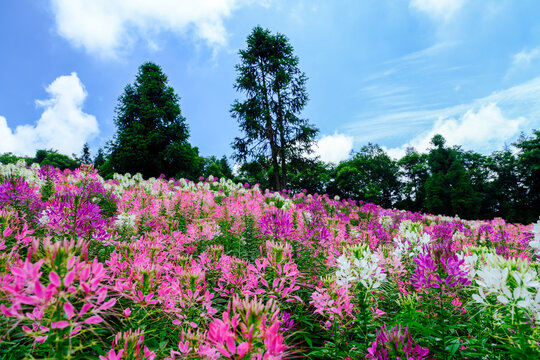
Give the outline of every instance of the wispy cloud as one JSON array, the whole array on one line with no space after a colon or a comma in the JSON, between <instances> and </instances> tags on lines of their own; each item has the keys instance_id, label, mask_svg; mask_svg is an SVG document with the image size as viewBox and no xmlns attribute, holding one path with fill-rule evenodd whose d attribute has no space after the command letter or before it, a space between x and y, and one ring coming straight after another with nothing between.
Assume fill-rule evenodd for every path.
<instances>
[{"instance_id":1,"label":"wispy cloud","mask_svg":"<svg viewBox=\"0 0 540 360\"><path fill-rule=\"evenodd\" d=\"M363 143L369 141L374 141L383 137L397 137L407 131L414 131L414 127L421 125L437 117L443 108L450 115L456 113L457 109L447 109L444 102L446 98L445 93L450 89L455 89L456 85L452 83L454 76L448 76L463 69L461 66L447 64L444 60L447 53L454 50L461 43L457 42L441 42L423 49L409 53L382 63L383 70L363 80L363 85L356 94L358 99L364 103L362 112L353 123L346 124L343 129L348 129L355 137L355 141ZM460 111L467 111L461 107Z\"/></svg>"},{"instance_id":2,"label":"wispy cloud","mask_svg":"<svg viewBox=\"0 0 540 360\"><path fill-rule=\"evenodd\" d=\"M41 116L34 125L21 125L12 130L9 126L5 117L0 116L0 153L10 152L20 155L34 155L37 149L55 149L65 154L79 153L85 143L99 133L97 121L95 117L86 113L82 109L87 93L76 73L71 73L70 75L58 77L45 89L50 96L48 100L36 101L36 104L44 109Z\"/></svg>"},{"instance_id":3,"label":"wispy cloud","mask_svg":"<svg viewBox=\"0 0 540 360\"><path fill-rule=\"evenodd\" d=\"M224 25L224 19L230 16L235 9L247 2L246 0L159 0L149 1L97 0L89 1L81 0L52 0L52 9L55 15L57 30L60 35L65 38L75 46L84 48L90 53L105 57L117 57L120 53L129 51L133 44L139 41L145 42L152 49L160 48L157 39L159 34L167 32L179 35L189 35L198 40L202 40L215 50L224 46L227 41L227 32Z\"/></svg>"},{"instance_id":4,"label":"wispy cloud","mask_svg":"<svg viewBox=\"0 0 540 360\"><path fill-rule=\"evenodd\" d=\"M514 74L523 70L527 70L531 68L531 64L537 62L535 61L540 60L540 46L529 50L524 49L517 53L512 56L512 62L510 67L504 78L507 78Z\"/></svg>"},{"instance_id":5,"label":"wispy cloud","mask_svg":"<svg viewBox=\"0 0 540 360\"><path fill-rule=\"evenodd\" d=\"M465 2L465 0L410 0L409 7L414 9L420 12L424 13L435 20L442 21L446 21L453 17L457 12L461 9Z\"/></svg>"},{"instance_id":6,"label":"wispy cloud","mask_svg":"<svg viewBox=\"0 0 540 360\"><path fill-rule=\"evenodd\" d=\"M460 43L457 42L440 42L426 48L416 51L407 54L401 57L394 59L386 61L385 64L392 64L396 63L401 64L409 64L413 62L421 62L434 56L440 55L441 53L450 49L454 47Z\"/></svg>"},{"instance_id":7,"label":"wispy cloud","mask_svg":"<svg viewBox=\"0 0 540 360\"><path fill-rule=\"evenodd\" d=\"M407 146L416 146L421 150L425 149L432 135L439 132L466 148L481 151L492 151L497 149L506 142L510 141L521 131L531 128L540 128L540 76L531 80L504 90L494 92L488 96L477 99L469 103L446 107L437 108L430 104L428 109L408 110L403 111L399 109L382 114L378 113L364 114L356 122L347 124L344 129L347 133L352 135L357 143L374 142L404 136L414 139L392 150L403 152ZM478 129L474 123L482 124ZM463 135L470 132L470 137Z\"/></svg>"},{"instance_id":8,"label":"wispy cloud","mask_svg":"<svg viewBox=\"0 0 540 360\"><path fill-rule=\"evenodd\" d=\"M377 72L365 78L364 82L378 81L389 77L396 78L412 72L421 72L424 76L427 74L443 71L452 71L462 68L457 66L449 67L444 67L439 65L435 65L433 60L437 57L442 56L447 52L450 51L461 43L454 41L448 41L444 42L440 42L426 48L416 51L411 52L399 57L385 61L382 64L383 70Z\"/></svg>"}]
</instances>

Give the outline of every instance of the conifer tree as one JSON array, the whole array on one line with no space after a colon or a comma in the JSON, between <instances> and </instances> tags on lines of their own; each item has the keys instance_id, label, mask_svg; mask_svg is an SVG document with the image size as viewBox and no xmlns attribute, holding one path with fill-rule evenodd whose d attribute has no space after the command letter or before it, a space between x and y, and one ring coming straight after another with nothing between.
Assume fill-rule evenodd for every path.
<instances>
[{"instance_id":1,"label":"conifer tree","mask_svg":"<svg viewBox=\"0 0 540 360\"><path fill-rule=\"evenodd\" d=\"M239 51L241 62L235 67L238 74L234 88L247 96L244 101L235 100L231 110L232 116L237 119L244 136L236 138L233 144L236 159L245 162L248 158L253 159L268 158L269 161L259 162L268 164L272 174L271 182L275 190L287 187L287 168L292 160L304 157L310 151L318 130L299 115L309 100L305 85L307 78L298 66L299 59L293 54L293 48L286 37L280 33L275 35L257 25L247 39L247 49Z\"/></svg>"},{"instance_id":2,"label":"conifer tree","mask_svg":"<svg viewBox=\"0 0 540 360\"><path fill-rule=\"evenodd\" d=\"M189 131L186 119L182 116L179 104L179 97L168 84L168 80L161 67L151 62L147 62L140 66L135 82L126 86L124 92L120 97L116 112L115 123L117 127L117 132L114 139L110 145L110 162L115 172L122 173L141 173L145 178L158 176L163 174L169 177L193 177L197 171L198 149L191 146L188 141Z\"/></svg>"}]
</instances>

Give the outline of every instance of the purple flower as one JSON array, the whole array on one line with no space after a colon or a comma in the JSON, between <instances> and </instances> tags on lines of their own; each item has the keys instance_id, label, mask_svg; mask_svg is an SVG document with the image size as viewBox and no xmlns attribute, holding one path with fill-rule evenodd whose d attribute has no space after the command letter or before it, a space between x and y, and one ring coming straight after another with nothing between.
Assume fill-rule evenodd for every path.
<instances>
[{"instance_id":1,"label":"purple flower","mask_svg":"<svg viewBox=\"0 0 540 360\"><path fill-rule=\"evenodd\" d=\"M413 341L407 326L402 333L401 324L388 330L385 324L384 326L376 332L376 339L367 350L366 359L373 360L401 359L422 360L429 354L429 350L426 348Z\"/></svg>"},{"instance_id":2,"label":"purple flower","mask_svg":"<svg viewBox=\"0 0 540 360\"><path fill-rule=\"evenodd\" d=\"M280 326L279 330L283 332L285 332L289 330L293 327L294 323L294 321L295 320L291 319L291 314L287 312L283 311L282 313L281 311L280 322Z\"/></svg>"},{"instance_id":3,"label":"purple flower","mask_svg":"<svg viewBox=\"0 0 540 360\"><path fill-rule=\"evenodd\" d=\"M4 184L0 184L0 209L8 205L9 205L19 210L26 209L36 213L44 206L36 189L26 182L25 178L19 177L5 179Z\"/></svg>"},{"instance_id":4,"label":"purple flower","mask_svg":"<svg viewBox=\"0 0 540 360\"><path fill-rule=\"evenodd\" d=\"M411 280L414 286L420 288L437 288L444 287L448 288L453 287L467 285L471 284L466 272L459 267L465 262L459 259L456 255L446 258L441 256L438 263L433 259L430 254L423 253L413 259L417 263L417 267L411 278Z\"/></svg>"},{"instance_id":5,"label":"purple flower","mask_svg":"<svg viewBox=\"0 0 540 360\"><path fill-rule=\"evenodd\" d=\"M287 213L280 209L275 209L277 210L270 211L261 217L260 224L262 233L274 236L277 239L282 239L289 238L293 235L294 231L293 226L293 222L291 216Z\"/></svg>"},{"instance_id":6,"label":"purple flower","mask_svg":"<svg viewBox=\"0 0 540 360\"><path fill-rule=\"evenodd\" d=\"M411 278L412 283L415 287L424 288L434 287L438 277L436 272L437 270L437 265L430 255L425 253L423 253L413 259L417 263L417 267Z\"/></svg>"}]
</instances>

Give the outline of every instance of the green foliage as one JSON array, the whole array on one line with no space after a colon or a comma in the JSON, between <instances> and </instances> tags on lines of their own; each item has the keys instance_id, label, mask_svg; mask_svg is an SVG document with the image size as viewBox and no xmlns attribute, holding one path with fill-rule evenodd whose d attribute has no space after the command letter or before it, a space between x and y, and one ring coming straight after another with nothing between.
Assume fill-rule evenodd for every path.
<instances>
[{"instance_id":1,"label":"green foliage","mask_svg":"<svg viewBox=\"0 0 540 360\"><path fill-rule=\"evenodd\" d=\"M114 173L114 169L113 167L110 159L106 158L104 151L100 148L93 162L94 166L94 168L98 170L99 174L105 179L112 179Z\"/></svg>"},{"instance_id":2,"label":"green foliage","mask_svg":"<svg viewBox=\"0 0 540 360\"><path fill-rule=\"evenodd\" d=\"M211 175L220 178L232 179L234 177L233 174L232 169L229 164L226 157L224 156L218 160L214 155L209 157L200 157L201 176L208 177Z\"/></svg>"},{"instance_id":3,"label":"green foliage","mask_svg":"<svg viewBox=\"0 0 540 360\"><path fill-rule=\"evenodd\" d=\"M445 147L445 139L440 135L435 135L432 140L432 144L436 147L430 150L428 157L428 162L431 175L426 181L426 207L428 212L435 214L441 214L451 216L458 215L461 217L472 219L478 217L479 205L479 199L472 186L470 181L470 177L467 173L463 164L457 155L457 150Z\"/></svg>"},{"instance_id":4,"label":"green foliage","mask_svg":"<svg viewBox=\"0 0 540 360\"><path fill-rule=\"evenodd\" d=\"M506 219L513 222L523 221L522 218L523 212L519 209L519 205L525 197L525 191L522 184L522 180L517 163L517 159L509 149L492 153L489 159L489 168L495 175L494 179L489 188L489 202L492 207L492 211L495 215Z\"/></svg>"},{"instance_id":5,"label":"green foliage","mask_svg":"<svg viewBox=\"0 0 540 360\"><path fill-rule=\"evenodd\" d=\"M495 205L493 201L493 180L490 165L490 158L481 154L476 153L472 151L463 151L460 149L456 149L457 155L461 161L464 167L469 180L478 202L478 215L481 214L485 218L491 218L495 216Z\"/></svg>"},{"instance_id":6,"label":"green foliage","mask_svg":"<svg viewBox=\"0 0 540 360\"><path fill-rule=\"evenodd\" d=\"M92 164L93 162L90 155L90 151L89 144L87 143L85 143L82 150L80 160L82 164Z\"/></svg>"},{"instance_id":7,"label":"green foliage","mask_svg":"<svg viewBox=\"0 0 540 360\"><path fill-rule=\"evenodd\" d=\"M538 220L540 205L540 131L534 130L534 136L528 138L524 137L520 138L515 145L520 151L517 158L517 164L520 175L519 183L521 183L524 191L523 197L521 198L523 205L522 209L525 222L532 222Z\"/></svg>"},{"instance_id":8,"label":"green foliage","mask_svg":"<svg viewBox=\"0 0 540 360\"><path fill-rule=\"evenodd\" d=\"M420 154L412 148L408 148L405 156L402 157L397 163L400 168L400 173L402 185L401 186L402 199L397 204L399 207L407 209L411 211L424 211L425 193L425 184L429 174L426 154Z\"/></svg>"},{"instance_id":9,"label":"green foliage","mask_svg":"<svg viewBox=\"0 0 540 360\"><path fill-rule=\"evenodd\" d=\"M95 158L93 163L95 168L99 168L101 166L105 163L105 157L103 149L100 148Z\"/></svg>"},{"instance_id":10,"label":"green foliage","mask_svg":"<svg viewBox=\"0 0 540 360\"><path fill-rule=\"evenodd\" d=\"M124 92L120 97L116 112L115 123L117 127L117 132L114 139L110 145L110 165L115 172L122 173L140 173L145 177L157 177L162 174L168 177L188 177L193 176L194 169L197 169L198 149L188 144L189 132L188 126L180 110L178 96L168 84L168 79L159 66L148 61L140 67L134 83L126 86Z\"/></svg>"},{"instance_id":11,"label":"green foliage","mask_svg":"<svg viewBox=\"0 0 540 360\"><path fill-rule=\"evenodd\" d=\"M37 150L34 160L34 162L43 165L48 165L61 169L59 170L69 169L73 170L79 167L80 163L72 158L68 156L63 154L59 154L56 150Z\"/></svg>"},{"instance_id":12,"label":"green foliage","mask_svg":"<svg viewBox=\"0 0 540 360\"><path fill-rule=\"evenodd\" d=\"M237 74L235 89L245 94L246 98L243 102L236 100L231 107L231 115L237 119L244 137L235 139L232 145L237 160L244 162L249 158L255 159L259 165L264 165L266 170L271 170L271 184L274 189L286 188L288 181L288 167L291 161L302 158L310 151L318 130L305 119L298 117L308 100L305 84L307 77L298 67L299 60L293 53L293 49L286 37L281 34L272 35L270 31L257 26L247 38L247 49L239 51L241 63L236 66Z\"/></svg>"},{"instance_id":13,"label":"green foliage","mask_svg":"<svg viewBox=\"0 0 540 360\"><path fill-rule=\"evenodd\" d=\"M289 188L293 190L300 191L305 190L309 193L314 194L314 193L323 194L327 192L327 187L332 178L332 174L334 170L334 166L318 160L304 158L302 159L297 159L289 164L289 173L290 183Z\"/></svg>"},{"instance_id":14,"label":"green foliage","mask_svg":"<svg viewBox=\"0 0 540 360\"><path fill-rule=\"evenodd\" d=\"M378 145L369 144L362 147L360 151L355 154L352 159L340 163L336 169L335 181L330 188L330 191L344 198L351 198L379 204L384 207L390 207L395 203L398 198L399 192L398 169L397 163L388 156Z\"/></svg>"},{"instance_id":15,"label":"green foliage","mask_svg":"<svg viewBox=\"0 0 540 360\"><path fill-rule=\"evenodd\" d=\"M29 165L32 161L32 158L19 156L12 154L14 153L9 152L0 155L0 163L5 165L10 164L14 164L16 163L20 160L25 160Z\"/></svg>"},{"instance_id":16,"label":"green foliage","mask_svg":"<svg viewBox=\"0 0 540 360\"><path fill-rule=\"evenodd\" d=\"M255 157L253 161L242 163L239 169L239 175L237 176L237 180L242 182L246 182L250 184L260 184L261 188L271 188L272 186L270 181L273 168L269 164L267 158L261 155Z\"/></svg>"}]
</instances>

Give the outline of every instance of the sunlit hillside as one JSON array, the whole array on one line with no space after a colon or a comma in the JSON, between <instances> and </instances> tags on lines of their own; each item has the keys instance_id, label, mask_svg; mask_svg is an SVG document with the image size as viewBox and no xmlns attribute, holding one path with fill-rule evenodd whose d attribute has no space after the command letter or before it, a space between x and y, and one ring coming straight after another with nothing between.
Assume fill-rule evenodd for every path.
<instances>
[{"instance_id":1,"label":"sunlit hillside","mask_svg":"<svg viewBox=\"0 0 540 360\"><path fill-rule=\"evenodd\" d=\"M373 204L304 193L273 192L212 177L200 182L159 179L143 180L141 176L119 175L105 182L90 165L62 172L52 167L34 165L28 168L21 162L15 165L0 165L0 336L0 357L4 359L185 359L280 359L284 358L371 359L532 359L540 356L540 280L539 275L540 225L509 224L502 219L474 221L383 208Z\"/></svg>"}]
</instances>

